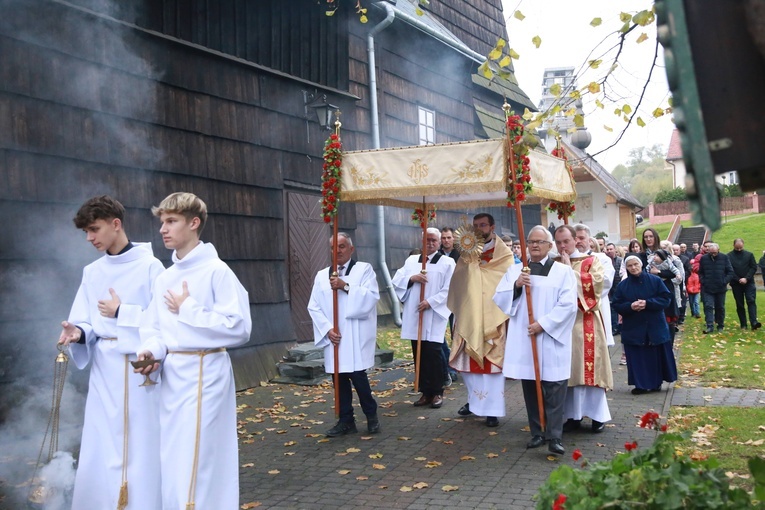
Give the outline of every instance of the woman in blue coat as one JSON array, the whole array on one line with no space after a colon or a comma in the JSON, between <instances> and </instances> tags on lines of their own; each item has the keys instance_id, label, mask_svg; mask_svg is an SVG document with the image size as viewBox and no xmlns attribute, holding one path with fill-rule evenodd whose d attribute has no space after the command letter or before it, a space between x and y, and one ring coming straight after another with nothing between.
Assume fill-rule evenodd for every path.
<instances>
[{"instance_id":1,"label":"woman in blue coat","mask_svg":"<svg viewBox=\"0 0 765 510\"><path fill-rule=\"evenodd\" d=\"M612 299L612 304L617 312L622 316L622 327L621 340L627 356L628 384L636 386L631 393L637 395L652 391L660 391L663 381L672 382L677 380L677 370L670 340L670 334L664 311L674 297L660 278L642 270L642 261L638 256L630 255L624 261L628 277L620 282Z\"/></svg>"}]
</instances>

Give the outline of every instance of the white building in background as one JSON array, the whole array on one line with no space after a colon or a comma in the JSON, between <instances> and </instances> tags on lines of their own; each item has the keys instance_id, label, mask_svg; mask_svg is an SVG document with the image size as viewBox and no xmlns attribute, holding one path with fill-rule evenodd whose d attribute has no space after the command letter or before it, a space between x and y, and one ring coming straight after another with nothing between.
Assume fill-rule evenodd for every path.
<instances>
[{"instance_id":1,"label":"white building in background","mask_svg":"<svg viewBox=\"0 0 765 510\"><path fill-rule=\"evenodd\" d=\"M673 177L673 187L687 188L685 180L686 174L686 169L678 130L674 129L672 133L665 161L667 163L666 168L672 171ZM722 185L739 184L739 179L736 171L730 171L715 176L715 181Z\"/></svg>"},{"instance_id":2,"label":"white building in background","mask_svg":"<svg viewBox=\"0 0 765 510\"><path fill-rule=\"evenodd\" d=\"M549 154L556 146L557 140L547 134L547 128L552 127L558 130L562 145L572 169L577 192L576 211L569 223L583 222L589 226L592 234L605 233L611 242L626 244L636 235L636 213L644 208L610 173L585 151L592 141L592 136L585 127L580 127L570 133L568 130L575 127L573 116L565 116L564 111L570 107L564 108L537 132ZM546 111L557 99L549 90L555 84L561 85L561 96L566 97L576 86L573 67L545 68L542 89L542 99L539 106L540 111ZM542 220L544 224L561 225L563 220L557 220L557 214L542 210ZM572 104L577 110L577 114L583 115L581 99Z\"/></svg>"}]
</instances>

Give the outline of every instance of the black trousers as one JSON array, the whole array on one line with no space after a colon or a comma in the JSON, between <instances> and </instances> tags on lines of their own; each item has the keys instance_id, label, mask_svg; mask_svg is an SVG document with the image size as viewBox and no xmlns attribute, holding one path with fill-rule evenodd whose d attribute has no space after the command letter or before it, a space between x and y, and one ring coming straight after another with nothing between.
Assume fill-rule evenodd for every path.
<instances>
[{"instance_id":1,"label":"black trousers","mask_svg":"<svg viewBox=\"0 0 765 510\"><path fill-rule=\"evenodd\" d=\"M436 395L443 395L443 385L444 381L443 364L442 344L423 340L421 343L421 354L418 389L427 397L432 397ZM417 341L412 340L411 342L415 363L417 358Z\"/></svg>"},{"instance_id":2,"label":"black trousers","mask_svg":"<svg viewBox=\"0 0 765 510\"><path fill-rule=\"evenodd\" d=\"M539 411L536 390L536 384L534 380L524 380L522 382L523 393L531 434L533 436L541 436L547 439L561 439L564 420L564 408L567 392L568 380L558 381L541 381L544 405L544 413L546 425L546 430L542 432L539 417Z\"/></svg>"},{"instance_id":3,"label":"black trousers","mask_svg":"<svg viewBox=\"0 0 765 510\"><path fill-rule=\"evenodd\" d=\"M758 322L757 318L756 295L756 289L754 281L750 280L745 284L741 284L736 281L730 284L736 304L736 309L740 322L741 327L747 327L747 320L746 313L748 310L750 324L753 326Z\"/></svg>"},{"instance_id":4,"label":"black trousers","mask_svg":"<svg viewBox=\"0 0 765 510\"><path fill-rule=\"evenodd\" d=\"M355 388L363 411L367 418L377 415L377 405L376 401L372 395L371 387L365 370L352 372L342 372L338 374L339 384L339 400L340 412L339 421L346 423L354 422L354 413L352 405L353 397L351 383Z\"/></svg>"},{"instance_id":5,"label":"black trousers","mask_svg":"<svg viewBox=\"0 0 765 510\"><path fill-rule=\"evenodd\" d=\"M726 291L715 293L704 291L702 294L702 299L704 310L706 324L707 328L712 328L715 322L719 328L724 327L725 310L725 301Z\"/></svg>"}]
</instances>

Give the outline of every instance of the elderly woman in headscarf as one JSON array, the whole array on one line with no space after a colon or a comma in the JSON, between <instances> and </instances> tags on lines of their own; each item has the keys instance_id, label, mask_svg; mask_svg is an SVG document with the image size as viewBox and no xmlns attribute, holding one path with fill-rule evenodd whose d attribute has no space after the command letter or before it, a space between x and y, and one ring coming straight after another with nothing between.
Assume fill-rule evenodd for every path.
<instances>
[{"instance_id":1,"label":"elderly woman in headscarf","mask_svg":"<svg viewBox=\"0 0 765 510\"><path fill-rule=\"evenodd\" d=\"M614 307L623 318L621 340L627 356L628 384L635 386L631 394L638 395L654 391L660 391L663 381L672 382L677 380L677 370L670 340L670 331L665 316L665 308L674 301L671 292L660 278L642 270L642 261L637 255L628 255L624 263L627 269L627 278L620 282L614 294L612 302Z\"/></svg>"}]
</instances>

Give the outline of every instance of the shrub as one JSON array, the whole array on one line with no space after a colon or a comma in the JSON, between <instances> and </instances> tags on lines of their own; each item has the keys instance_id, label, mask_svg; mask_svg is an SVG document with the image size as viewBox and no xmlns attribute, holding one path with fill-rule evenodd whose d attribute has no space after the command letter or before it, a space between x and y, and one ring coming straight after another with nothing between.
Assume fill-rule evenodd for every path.
<instances>
[{"instance_id":1,"label":"shrub","mask_svg":"<svg viewBox=\"0 0 765 510\"><path fill-rule=\"evenodd\" d=\"M750 495L742 489L731 487L727 477L715 459L694 460L677 453L675 444L684 438L681 434L661 433L650 448L638 449L637 442L625 443L625 453L617 454L612 460L589 464L578 449L573 452L573 459L581 464L579 469L564 464L553 471L544 485L540 488L537 509L555 510L626 509L714 509L737 510L755 508ZM750 468L756 481L755 494L765 501L765 459L751 459ZM649 411L641 420L640 426L666 431L666 425L660 427L658 414Z\"/></svg>"}]
</instances>

